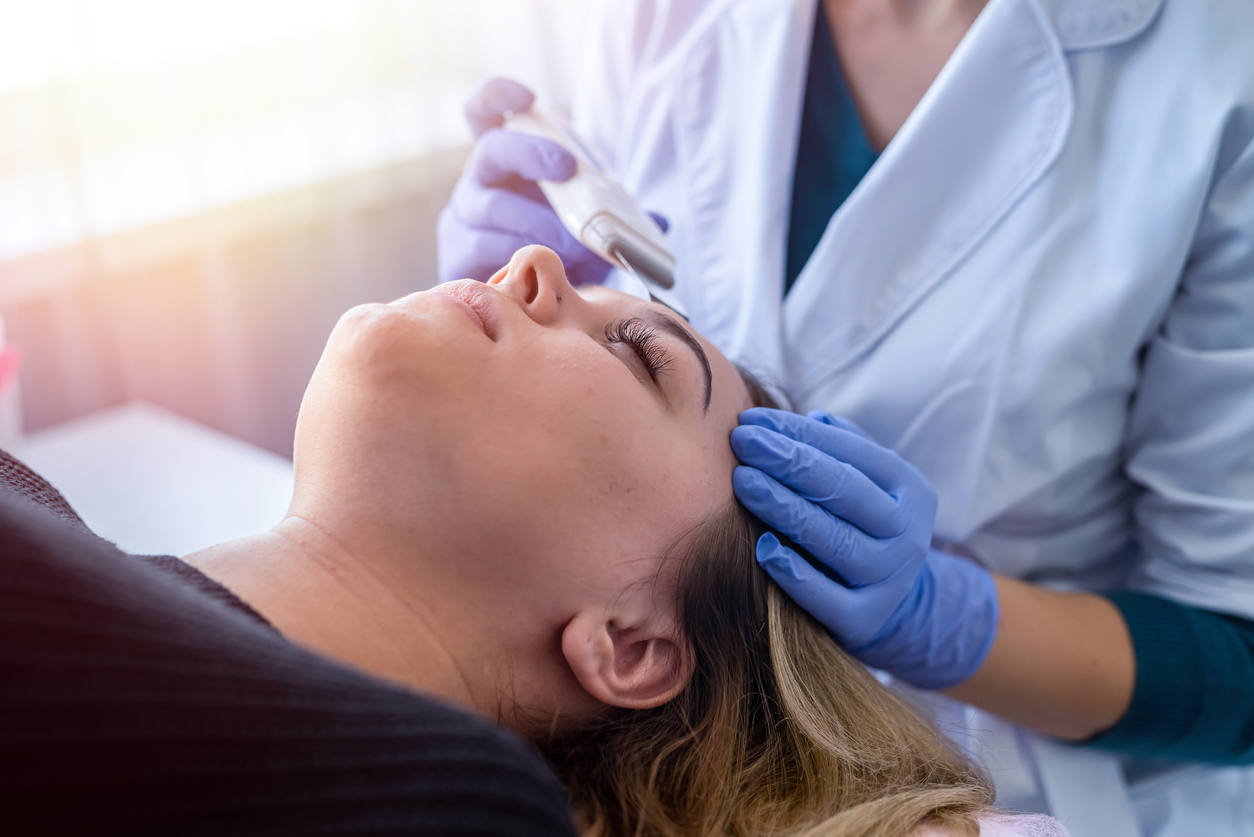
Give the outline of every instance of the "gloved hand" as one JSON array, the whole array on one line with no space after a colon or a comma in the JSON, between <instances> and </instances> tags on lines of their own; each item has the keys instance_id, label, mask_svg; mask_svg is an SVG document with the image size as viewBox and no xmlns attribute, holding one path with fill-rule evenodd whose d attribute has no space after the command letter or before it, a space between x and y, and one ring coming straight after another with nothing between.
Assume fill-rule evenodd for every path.
<instances>
[{"instance_id":1,"label":"gloved hand","mask_svg":"<svg viewBox=\"0 0 1254 837\"><path fill-rule=\"evenodd\" d=\"M845 649L860 660L924 688L946 688L968 679L983 661L996 635L999 608L996 587L989 572L970 561L930 548L937 501L934 489L922 474L892 451L880 446L852 423L817 410L805 416L764 407L744 411L731 437L734 453L745 464L735 469L733 480L736 497L765 523L810 553L825 569L817 568L771 533L762 534L756 548L758 562L793 599L822 623Z\"/></svg>"},{"instance_id":2,"label":"gloved hand","mask_svg":"<svg viewBox=\"0 0 1254 837\"><path fill-rule=\"evenodd\" d=\"M573 284L601 283L612 267L567 232L535 181L541 180L564 181L576 173L576 160L566 149L551 140L501 129L506 111L520 112L529 109L535 96L526 88L514 81L498 78L485 83L468 101L464 110L477 141L465 169L437 223L438 273L441 282L470 277L484 282L510 259L518 248L531 244L543 244L558 253Z\"/></svg>"}]
</instances>

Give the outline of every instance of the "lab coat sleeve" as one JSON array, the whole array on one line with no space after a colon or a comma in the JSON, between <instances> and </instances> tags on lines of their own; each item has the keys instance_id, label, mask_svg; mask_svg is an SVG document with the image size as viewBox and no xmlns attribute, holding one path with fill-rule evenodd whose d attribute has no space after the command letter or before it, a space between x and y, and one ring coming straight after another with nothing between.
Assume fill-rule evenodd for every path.
<instances>
[{"instance_id":1,"label":"lab coat sleeve","mask_svg":"<svg viewBox=\"0 0 1254 837\"><path fill-rule=\"evenodd\" d=\"M1131 701L1119 723L1087 742L1092 746L1132 756L1214 764L1254 764L1254 622L1178 604L1156 595L1124 592L1108 594L1127 624L1136 659L1135 686Z\"/></svg>"},{"instance_id":2,"label":"lab coat sleeve","mask_svg":"<svg viewBox=\"0 0 1254 837\"><path fill-rule=\"evenodd\" d=\"M1142 558L1129 587L1190 605L1249 618L1254 617L1254 142L1254 112L1233 120L1218 148L1215 176L1177 292L1159 331L1147 345L1128 428L1127 473L1143 490L1133 509Z\"/></svg>"}]
</instances>

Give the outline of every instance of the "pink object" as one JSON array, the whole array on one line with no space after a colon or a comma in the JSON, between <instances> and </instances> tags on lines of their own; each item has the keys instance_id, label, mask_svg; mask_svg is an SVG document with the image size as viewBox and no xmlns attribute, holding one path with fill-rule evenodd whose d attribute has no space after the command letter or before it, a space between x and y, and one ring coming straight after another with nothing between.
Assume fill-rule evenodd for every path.
<instances>
[{"instance_id":1,"label":"pink object","mask_svg":"<svg viewBox=\"0 0 1254 837\"><path fill-rule=\"evenodd\" d=\"M0 348L0 392L3 392L16 376L20 366L20 352L17 347L11 345Z\"/></svg>"}]
</instances>

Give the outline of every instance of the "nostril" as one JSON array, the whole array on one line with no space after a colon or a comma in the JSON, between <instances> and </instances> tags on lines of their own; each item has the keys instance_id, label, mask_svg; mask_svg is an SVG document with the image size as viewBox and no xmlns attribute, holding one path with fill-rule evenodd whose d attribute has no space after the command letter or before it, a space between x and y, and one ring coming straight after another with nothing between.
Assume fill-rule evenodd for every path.
<instances>
[{"instance_id":1,"label":"nostril","mask_svg":"<svg viewBox=\"0 0 1254 837\"><path fill-rule=\"evenodd\" d=\"M528 284L528 292L526 300L527 305L533 304L539 294L540 286L540 280L534 268L530 273L531 280Z\"/></svg>"}]
</instances>

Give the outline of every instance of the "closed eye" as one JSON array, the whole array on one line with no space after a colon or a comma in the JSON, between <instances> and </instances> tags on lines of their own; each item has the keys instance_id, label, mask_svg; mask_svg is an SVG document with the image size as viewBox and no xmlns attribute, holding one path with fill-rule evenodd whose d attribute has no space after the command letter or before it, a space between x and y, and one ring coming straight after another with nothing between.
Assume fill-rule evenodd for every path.
<instances>
[{"instance_id":1,"label":"closed eye","mask_svg":"<svg viewBox=\"0 0 1254 837\"><path fill-rule=\"evenodd\" d=\"M610 344L626 344L636 355L653 381L657 383L659 378L665 374L673 359L652 327L639 318L629 318L608 323L605 330L605 337Z\"/></svg>"}]
</instances>

